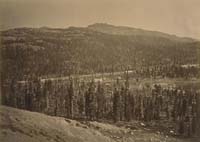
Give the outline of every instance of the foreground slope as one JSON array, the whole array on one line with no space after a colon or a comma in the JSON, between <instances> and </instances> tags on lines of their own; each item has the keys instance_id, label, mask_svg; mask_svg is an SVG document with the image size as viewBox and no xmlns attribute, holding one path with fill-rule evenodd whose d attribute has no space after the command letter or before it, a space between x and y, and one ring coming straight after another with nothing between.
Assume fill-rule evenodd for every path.
<instances>
[{"instance_id":1,"label":"foreground slope","mask_svg":"<svg viewBox=\"0 0 200 142\"><path fill-rule=\"evenodd\" d=\"M50 142L48 141L55 142L112 142L116 141L135 142L143 142L147 141L158 142L162 141L169 142L190 142L193 140L185 139L179 139L168 136L161 133L146 131L143 129L132 129L123 127L123 126L119 127L114 125L101 123L97 122L83 122L85 121L80 122L63 118L49 116L42 114L34 112L30 112L13 108L2 106L0 106L0 141L3 142L14 142L12 141L19 142ZM194 141L197 142L197 140Z\"/></svg>"},{"instance_id":2,"label":"foreground slope","mask_svg":"<svg viewBox=\"0 0 200 142\"><path fill-rule=\"evenodd\" d=\"M107 137L103 136L100 132L84 128L77 122L75 121L65 120L64 118L54 117L48 116L43 114L25 111L12 108L6 107L1 106L0 112L1 116L0 135L0 141L3 142L13 142L11 141L20 142L40 142L38 141L47 142L51 141L54 142L106 142L110 142L111 140Z\"/></svg>"}]
</instances>

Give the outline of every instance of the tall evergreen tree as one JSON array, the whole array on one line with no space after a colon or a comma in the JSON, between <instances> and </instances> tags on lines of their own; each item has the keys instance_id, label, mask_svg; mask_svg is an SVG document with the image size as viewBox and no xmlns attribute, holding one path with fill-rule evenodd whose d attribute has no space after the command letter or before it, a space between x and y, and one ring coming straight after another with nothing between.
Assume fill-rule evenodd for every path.
<instances>
[{"instance_id":1,"label":"tall evergreen tree","mask_svg":"<svg viewBox=\"0 0 200 142\"><path fill-rule=\"evenodd\" d=\"M86 90L85 99L86 115L87 118L91 120L93 120L95 118L96 114L96 107L95 92L95 86L94 81L91 81L89 85L89 87L87 91Z\"/></svg>"},{"instance_id":2,"label":"tall evergreen tree","mask_svg":"<svg viewBox=\"0 0 200 142\"><path fill-rule=\"evenodd\" d=\"M70 84L68 89L69 101L68 99L69 103L69 117L72 118L73 118L73 108L74 94L74 86L73 81L74 80L70 79Z\"/></svg>"},{"instance_id":3,"label":"tall evergreen tree","mask_svg":"<svg viewBox=\"0 0 200 142\"><path fill-rule=\"evenodd\" d=\"M120 108L121 110L120 105L120 93L117 88L114 89L113 98L113 118L114 122L116 122L120 120Z\"/></svg>"},{"instance_id":4,"label":"tall evergreen tree","mask_svg":"<svg viewBox=\"0 0 200 142\"><path fill-rule=\"evenodd\" d=\"M97 119L102 118L104 115L104 111L105 103L106 99L105 101L104 89L101 83L99 81L97 88L96 94L97 102L97 114L96 115Z\"/></svg>"}]
</instances>

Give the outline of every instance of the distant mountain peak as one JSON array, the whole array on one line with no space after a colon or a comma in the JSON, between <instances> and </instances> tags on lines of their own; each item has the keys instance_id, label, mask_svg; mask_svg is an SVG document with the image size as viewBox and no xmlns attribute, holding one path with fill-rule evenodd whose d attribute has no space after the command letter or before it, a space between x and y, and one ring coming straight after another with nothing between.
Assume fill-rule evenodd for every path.
<instances>
[{"instance_id":1,"label":"distant mountain peak","mask_svg":"<svg viewBox=\"0 0 200 142\"><path fill-rule=\"evenodd\" d=\"M95 23L87 26L90 27L94 27L103 26L106 27L104 26L116 27L116 26L106 23Z\"/></svg>"}]
</instances>

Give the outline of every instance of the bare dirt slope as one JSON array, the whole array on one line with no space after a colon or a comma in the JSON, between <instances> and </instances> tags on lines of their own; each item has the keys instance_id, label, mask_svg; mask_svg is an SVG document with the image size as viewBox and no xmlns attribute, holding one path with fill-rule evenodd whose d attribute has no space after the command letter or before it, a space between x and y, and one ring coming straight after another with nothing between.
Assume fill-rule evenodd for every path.
<instances>
[{"instance_id":1,"label":"bare dirt slope","mask_svg":"<svg viewBox=\"0 0 200 142\"><path fill-rule=\"evenodd\" d=\"M122 142L189 142L192 140L186 139L179 139L172 137L159 133L151 132L140 129L133 130L129 128L115 126L115 125L96 122L88 122L71 120L59 117L54 117L34 112L31 112L3 106L0 106L0 141L3 142L14 142L12 141L19 142L113 142L117 141ZM194 141L197 142L197 140Z\"/></svg>"},{"instance_id":2,"label":"bare dirt slope","mask_svg":"<svg viewBox=\"0 0 200 142\"><path fill-rule=\"evenodd\" d=\"M1 122L0 129L1 133L0 134L1 142L40 142L75 142L109 142L112 140L111 139L105 136L104 136L99 132L91 129L87 129L87 127L82 125L78 122L69 120L64 119L66 118L53 117L38 113L25 111L7 107L1 106L0 113Z\"/></svg>"}]
</instances>

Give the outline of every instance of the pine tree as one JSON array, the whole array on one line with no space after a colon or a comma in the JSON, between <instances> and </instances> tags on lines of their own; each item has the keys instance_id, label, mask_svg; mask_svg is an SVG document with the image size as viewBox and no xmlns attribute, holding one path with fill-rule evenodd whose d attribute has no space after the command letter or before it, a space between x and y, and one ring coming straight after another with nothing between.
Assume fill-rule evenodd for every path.
<instances>
[{"instance_id":1,"label":"pine tree","mask_svg":"<svg viewBox=\"0 0 200 142\"><path fill-rule=\"evenodd\" d=\"M114 122L116 122L120 120L120 95L118 90L117 89L117 88L114 89L113 98L113 118Z\"/></svg>"},{"instance_id":2,"label":"pine tree","mask_svg":"<svg viewBox=\"0 0 200 142\"><path fill-rule=\"evenodd\" d=\"M91 120L93 120L95 118L96 114L96 105L95 90L95 86L94 81L91 81L89 85L89 87L86 93L85 100L86 100L85 104L86 108L86 117Z\"/></svg>"},{"instance_id":3,"label":"pine tree","mask_svg":"<svg viewBox=\"0 0 200 142\"><path fill-rule=\"evenodd\" d=\"M121 97L122 99L120 92L121 94L120 89L120 85L119 78L117 78L117 79L114 90L113 95L113 118L114 122L116 122L120 120L121 120L121 114L123 110L122 109L122 101Z\"/></svg>"},{"instance_id":4,"label":"pine tree","mask_svg":"<svg viewBox=\"0 0 200 142\"><path fill-rule=\"evenodd\" d=\"M90 97L88 89L85 93L85 111L86 119L89 119L89 109Z\"/></svg>"},{"instance_id":5,"label":"pine tree","mask_svg":"<svg viewBox=\"0 0 200 142\"><path fill-rule=\"evenodd\" d=\"M10 85L9 96L7 100L6 98L6 105L13 106L11 107L15 106L15 96L16 98L15 90L15 86L16 82L15 79L12 79Z\"/></svg>"},{"instance_id":6,"label":"pine tree","mask_svg":"<svg viewBox=\"0 0 200 142\"><path fill-rule=\"evenodd\" d=\"M197 106L197 130L196 131L198 136L200 136L200 92L199 90L196 96Z\"/></svg>"},{"instance_id":7,"label":"pine tree","mask_svg":"<svg viewBox=\"0 0 200 142\"><path fill-rule=\"evenodd\" d=\"M99 81L97 88L96 94L97 102L97 114L96 115L97 119L102 118L104 115L104 111L105 103L106 99L105 101L104 90L104 88L103 88L101 83Z\"/></svg>"},{"instance_id":8,"label":"pine tree","mask_svg":"<svg viewBox=\"0 0 200 142\"><path fill-rule=\"evenodd\" d=\"M130 101L129 103L130 99L129 84L129 78L128 73L127 71L127 76L126 77L124 91L122 91L123 95L122 93L124 100L123 98L124 102L124 116L125 120L130 120Z\"/></svg>"},{"instance_id":9,"label":"pine tree","mask_svg":"<svg viewBox=\"0 0 200 142\"><path fill-rule=\"evenodd\" d=\"M68 88L69 102L69 117L72 118L73 118L73 108L74 94L74 86L73 81L71 78L69 88Z\"/></svg>"},{"instance_id":10,"label":"pine tree","mask_svg":"<svg viewBox=\"0 0 200 142\"><path fill-rule=\"evenodd\" d=\"M82 117L84 113L84 101L83 90L79 89L78 94L78 103L77 101L78 107L78 112L80 117Z\"/></svg>"},{"instance_id":11,"label":"pine tree","mask_svg":"<svg viewBox=\"0 0 200 142\"><path fill-rule=\"evenodd\" d=\"M33 84L35 89L34 91L35 97L35 102L34 100L35 106L35 111L41 112L41 103L40 105L41 101L41 94L42 96L41 87L41 83L39 78L35 78L33 83L35 84Z\"/></svg>"}]
</instances>

